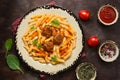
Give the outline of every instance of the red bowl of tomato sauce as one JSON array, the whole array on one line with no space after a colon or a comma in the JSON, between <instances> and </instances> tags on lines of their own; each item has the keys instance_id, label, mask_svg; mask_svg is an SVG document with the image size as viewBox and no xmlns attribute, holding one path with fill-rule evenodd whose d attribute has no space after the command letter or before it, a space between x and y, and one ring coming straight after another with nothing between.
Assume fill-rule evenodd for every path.
<instances>
[{"instance_id":1,"label":"red bowl of tomato sauce","mask_svg":"<svg viewBox=\"0 0 120 80\"><path fill-rule=\"evenodd\" d=\"M98 18L101 23L108 26L113 24L117 22L119 13L118 13L117 9L113 6L109 4L108 4L106 5L105 5L101 7L100 8L98 12Z\"/></svg>"}]
</instances>

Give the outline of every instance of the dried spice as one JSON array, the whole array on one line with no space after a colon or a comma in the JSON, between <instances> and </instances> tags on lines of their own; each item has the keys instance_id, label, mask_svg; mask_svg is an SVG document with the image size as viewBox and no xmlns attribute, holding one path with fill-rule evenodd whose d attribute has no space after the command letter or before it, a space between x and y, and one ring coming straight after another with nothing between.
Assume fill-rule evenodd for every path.
<instances>
[{"instance_id":1,"label":"dried spice","mask_svg":"<svg viewBox=\"0 0 120 80\"><path fill-rule=\"evenodd\" d=\"M112 57L116 55L116 47L115 46L108 43L104 44L101 48L100 52L102 56L106 59L112 58Z\"/></svg>"},{"instance_id":2,"label":"dried spice","mask_svg":"<svg viewBox=\"0 0 120 80\"><path fill-rule=\"evenodd\" d=\"M77 76L79 80L91 80L95 78L96 72L96 71L93 65L89 63L83 63L79 65L76 70L77 72Z\"/></svg>"}]
</instances>

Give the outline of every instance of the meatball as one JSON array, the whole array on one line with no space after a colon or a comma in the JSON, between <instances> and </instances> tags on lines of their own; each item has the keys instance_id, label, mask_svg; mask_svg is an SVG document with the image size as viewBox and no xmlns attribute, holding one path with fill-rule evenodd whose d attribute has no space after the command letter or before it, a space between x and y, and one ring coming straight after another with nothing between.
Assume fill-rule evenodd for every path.
<instances>
[{"instance_id":1,"label":"meatball","mask_svg":"<svg viewBox=\"0 0 120 80\"><path fill-rule=\"evenodd\" d=\"M54 48L53 42L47 41L49 42L45 42L43 45L43 48L44 50L49 52L52 51L53 51L53 46Z\"/></svg>"},{"instance_id":2,"label":"meatball","mask_svg":"<svg viewBox=\"0 0 120 80\"><path fill-rule=\"evenodd\" d=\"M51 26L45 26L43 29L41 34L44 36L46 36L48 39L51 35L52 37L52 31Z\"/></svg>"},{"instance_id":3,"label":"meatball","mask_svg":"<svg viewBox=\"0 0 120 80\"><path fill-rule=\"evenodd\" d=\"M53 39L53 43L57 45L60 45L62 42L64 37L62 37L64 36L60 34L56 34Z\"/></svg>"}]
</instances>

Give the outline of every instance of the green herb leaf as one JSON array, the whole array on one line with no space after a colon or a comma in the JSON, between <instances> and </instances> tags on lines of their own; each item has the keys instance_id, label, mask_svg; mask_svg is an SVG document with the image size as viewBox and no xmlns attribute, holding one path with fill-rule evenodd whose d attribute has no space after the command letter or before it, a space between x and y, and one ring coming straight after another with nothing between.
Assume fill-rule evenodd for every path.
<instances>
[{"instance_id":1,"label":"green herb leaf","mask_svg":"<svg viewBox=\"0 0 120 80\"><path fill-rule=\"evenodd\" d=\"M51 56L51 60L55 62L57 61L57 56L55 54L52 58Z\"/></svg>"},{"instance_id":2,"label":"green herb leaf","mask_svg":"<svg viewBox=\"0 0 120 80\"><path fill-rule=\"evenodd\" d=\"M19 59L14 55L13 54L9 54L6 59L7 59L7 63L10 69L14 70L18 70L22 72L23 73L24 73L20 67Z\"/></svg>"},{"instance_id":3,"label":"green herb leaf","mask_svg":"<svg viewBox=\"0 0 120 80\"><path fill-rule=\"evenodd\" d=\"M11 50L13 43L12 39L7 39L5 42L5 47L7 51Z\"/></svg>"},{"instance_id":4,"label":"green herb leaf","mask_svg":"<svg viewBox=\"0 0 120 80\"><path fill-rule=\"evenodd\" d=\"M38 39L34 39L33 42L34 45L36 45L38 41Z\"/></svg>"},{"instance_id":5,"label":"green herb leaf","mask_svg":"<svg viewBox=\"0 0 120 80\"><path fill-rule=\"evenodd\" d=\"M34 26L31 26L31 29L32 31L35 30Z\"/></svg>"},{"instance_id":6,"label":"green herb leaf","mask_svg":"<svg viewBox=\"0 0 120 80\"><path fill-rule=\"evenodd\" d=\"M58 20L57 19L53 19L55 20L51 21L51 25L55 26L59 26L60 24Z\"/></svg>"},{"instance_id":7,"label":"green herb leaf","mask_svg":"<svg viewBox=\"0 0 120 80\"><path fill-rule=\"evenodd\" d=\"M40 43L39 43L37 46L39 50L42 46Z\"/></svg>"}]
</instances>

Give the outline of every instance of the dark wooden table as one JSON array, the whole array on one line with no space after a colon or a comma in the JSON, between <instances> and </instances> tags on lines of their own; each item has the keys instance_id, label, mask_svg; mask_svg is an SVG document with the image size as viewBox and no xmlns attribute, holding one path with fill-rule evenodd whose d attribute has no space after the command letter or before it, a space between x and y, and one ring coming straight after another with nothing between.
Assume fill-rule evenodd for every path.
<instances>
[{"instance_id":1,"label":"dark wooden table","mask_svg":"<svg viewBox=\"0 0 120 80\"><path fill-rule=\"evenodd\" d=\"M90 11L91 12L91 16L89 21L82 21L79 19L80 22L82 26L84 34L85 42L84 52L86 53L86 57L82 57L77 61L75 65L72 66L72 67L65 71L60 73L53 76L46 75L46 78L45 76L44 80L77 80L75 73L76 66L83 62L88 62L94 64L97 70L97 76L96 80L120 80L120 57L117 58L117 60L111 63L107 63L101 60L98 55L98 50L99 46L97 47L89 47L86 42L87 38L92 35L94 35L98 36L100 40L100 44L105 41L107 40L111 40L115 41L120 47L120 19L118 19L117 23L111 26L109 26L107 27L99 23L98 19L97 18L97 14L98 10L102 5L107 4L111 4L115 6L118 10L120 13L120 0L54 0L58 6L69 9L70 10L79 18L78 16L78 12L83 9L86 9ZM41 73L39 73L31 69L20 59L21 68L23 69L25 73L23 74L17 71L13 71L9 69L6 63L5 56L5 49L4 44L6 39L15 37L12 32L11 29L11 25L13 21L19 17L23 16L25 13L34 8L40 6L45 5L52 1L53 0L0 0L0 80L42 80L43 78L39 77ZM16 47L14 43L13 49L10 52L13 54L17 55Z\"/></svg>"}]
</instances>

